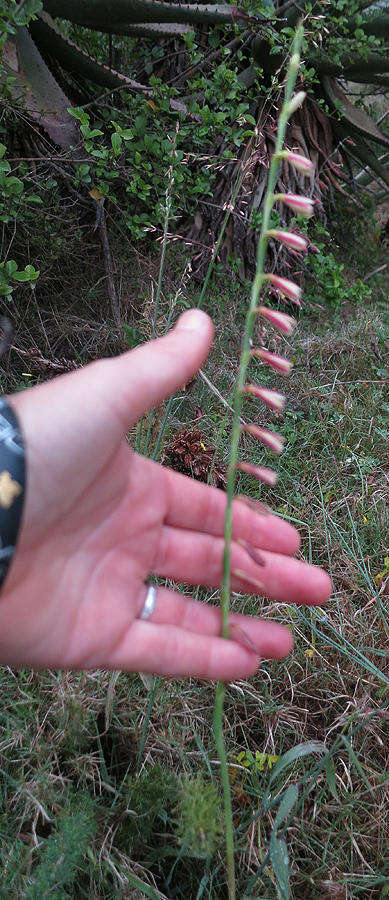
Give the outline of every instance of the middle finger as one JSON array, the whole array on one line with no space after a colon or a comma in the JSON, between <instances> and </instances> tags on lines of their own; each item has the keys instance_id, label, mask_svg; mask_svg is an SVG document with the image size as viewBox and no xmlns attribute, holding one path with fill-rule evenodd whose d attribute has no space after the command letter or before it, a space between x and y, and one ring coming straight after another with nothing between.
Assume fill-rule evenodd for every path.
<instances>
[{"instance_id":1,"label":"middle finger","mask_svg":"<svg viewBox=\"0 0 389 900\"><path fill-rule=\"evenodd\" d=\"M231 546L231 579L232 589L269 597L282 602L312 605L319 605L327 601L331 592L331 582L328 576L322 569L279 553L274 553L232 541ZM210 587L218 587L222 580L222 569L224 545L224 538L165 526L162 530L157 554L152 567L154 574L190 584L200 584Z\"/></svg>"}]
</instances>

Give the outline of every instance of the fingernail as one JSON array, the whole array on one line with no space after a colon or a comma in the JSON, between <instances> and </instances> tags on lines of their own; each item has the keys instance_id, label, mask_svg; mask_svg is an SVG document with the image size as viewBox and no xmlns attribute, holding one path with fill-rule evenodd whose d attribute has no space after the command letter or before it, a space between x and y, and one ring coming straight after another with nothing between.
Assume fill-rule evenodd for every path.
<instances>
[{"instance_id":1,"label":"fingernail","mask_svg":"<svg viewBox=\"0 0 389 900\"><path fill-rule=\"evenodd\" d=\"M191 309L181 315L177 323L176 328L180 330L200 331L204 331L208 324L208 318L206 314L197 309Z\"/></svg>"}]
</instances>

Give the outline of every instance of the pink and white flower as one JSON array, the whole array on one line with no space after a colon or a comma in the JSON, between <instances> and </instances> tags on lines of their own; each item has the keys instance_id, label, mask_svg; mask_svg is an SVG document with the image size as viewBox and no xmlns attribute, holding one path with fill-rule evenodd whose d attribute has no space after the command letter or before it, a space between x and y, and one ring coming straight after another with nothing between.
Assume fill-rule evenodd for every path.
<instances>
[{"instance_id":1,"label":"pink and white flower","mask_svg":"<svg viewBox=\"0 0 389 900\"><path fill-rule=\"evenodd\" d=\"M297 251L306 252L307 250L307 241L301 236L293 232L272 229L267 232L267 236L273 238L283 244Z\"/></svg>"},{"instance_id":2,"label":"pink and white flower","mask_svg":"<svg viewBox=\"0 0 389 900\"><path fill-rule=\"evenodd\" d=\"M312 161L308 158L300 154L293 151L284 150L286 151L281 151L280 155L290 163L296 169L306 175L311 175L314 170L314 166Z\"/></svg>"},{"instance_id":3,"label":"pink and white flower","mask_svg":"<svg viewBox=\"0 0 389 900\"><path fill-rule=\"evenodd\" d=\"M248 424L243 427L244 431L248 433L253 437L261 441L266 446L274 452L278 454L282 453L284 446L285 440L283 436L277 433L254 424Z\"/></svg>"},{"instance_id":4,"label":"pink and white flower","mask_svg":"<svg viewBox=\"0 0 389 900\"><path fill-rule=\"evenodd\" d=\"M273 368L281 374L288 375L292 367L291 361L283 357L261 348L256 348L251 351L252 355L258 358L263 362Z\"/></svg>"},{"instance_id":5,"label":"pink and white flower","mask_svg":"<svg viewBox=\"0 0 389 900\"><path fill-rule=\"evenodd\" d=\"M314 202L313 200L302 195L288 194L277 194L274 199L282 202L298 214L305 217L309 217L313 215L314 211Z\"/></svg>"},{"instance_id":6,"label":"pink and white flower","mask_svg":"<svg viewBox=\"0 0 389 900\"><path fill-rule=\"evenodd\" d=\"M275 485L278 479L277 473L268 468L262 467L244 461L242 462L238 462L237 469L243 473L250 475L256 478L260 481L271 486Z\"/></svg>"},{"instance_id":7,"label":"pink and white flower","mask_svg":"<svg viewBox=\"0 0 389 900\"><path fill-rule=\"evenodd\" d=\"M243 390L247 394L258 399L263 401L269 408L280 411L284 408L286 401L286 397L282 394L274 390L253 384L246 384Z\"/></svg>"},{"instance_id":8,"label":"pink and white flower","mask_svg":"<svg viewBox=\"0 0 389 900\"><path fill-rule=\"evenodd\" d=\"M300 306L300 302L302 294L301 289L296 283L272 273L268 273L263 277L272 284L275 289L285 295L297 305Z\"/></svg>"},{"instance_id":9,"label":"pink and white flower","mask_svg":"<svg viewBox=\"0 0 389 900\"><path fill-rule=\"evenodd\" d=\"M296 320L288 315L271 308L261 306L256 309L256 313L267 320L274 328L284 334L289 335L292 333L296 324Z\"/></svg>"}]
</instances>

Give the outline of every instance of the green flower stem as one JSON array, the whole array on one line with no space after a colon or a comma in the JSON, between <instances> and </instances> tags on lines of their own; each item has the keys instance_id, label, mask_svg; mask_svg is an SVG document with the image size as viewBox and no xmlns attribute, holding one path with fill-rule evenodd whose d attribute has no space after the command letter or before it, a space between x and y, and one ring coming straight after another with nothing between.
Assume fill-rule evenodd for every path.
<instances>
[{"instance_id":1,"label":"green flower stem","mask_svg":"<svg viewBox=\"0 0 389 900\"><path fill-rule=\"evenodd\" d=\"M268 234L272 209L275 201L274 192L289 114L289 106L296 80L300 58L300 52L303 36L303 28L299 26L295 35L292 52L287 74L284 103L279 118L275 151L270 164L262 225L258 244L256 273L253 281L250 302L246 316L244 334L237 381L234 393L233 406L233 418L229 465L227 479L227 505L225 517L225 541L223 559L223 579L221 599L222 623L222 637L229 639L230 583L231 549L233 502L236 480L240 435L241 431L240 421L246 375L251 355L251 344L260 292L265 276L264 269L265 257L269 238ZM236 900L232 809L227 757L223 735L223 715L225 692L224 682L218 682L216 689L214 716L214 732L220 765L224 804L227 868L229 899Z\"/></svg>"}]
</instances>

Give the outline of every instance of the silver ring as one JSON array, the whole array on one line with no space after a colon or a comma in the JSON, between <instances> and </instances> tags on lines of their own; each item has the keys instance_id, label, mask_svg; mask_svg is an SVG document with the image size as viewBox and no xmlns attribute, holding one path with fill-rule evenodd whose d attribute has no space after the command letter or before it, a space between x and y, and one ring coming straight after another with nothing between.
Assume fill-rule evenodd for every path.
<instances>
[{"instance_id":1,"label":"silver ring","mask_svg":"<svg viewBox=\"0 0 389 900\"><path fill-rule=\"evenodd\" d=\"M144 620L148 619L153 614L156 604L157 590L154 585L150 584L147 591L146 597L143 608L140 618Z\"/></svg>"}]
</instances>

